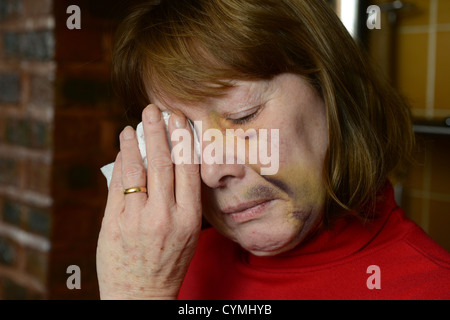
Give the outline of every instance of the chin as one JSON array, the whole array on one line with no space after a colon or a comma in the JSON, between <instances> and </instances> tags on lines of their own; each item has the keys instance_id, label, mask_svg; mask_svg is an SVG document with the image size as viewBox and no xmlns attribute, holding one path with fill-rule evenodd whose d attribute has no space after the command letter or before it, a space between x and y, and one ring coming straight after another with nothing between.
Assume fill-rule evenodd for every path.
<instances>
[{"instance_id":1,"label":"chin","mask_svg":"<svg viewBox=\"0 0 450 320\"><path fill-rule=\"evenodd\" d=\"M245 250L252 254L256 256L264 257L265 256L274 256L288 251L294 248L299 243L295 243L295 244L284 245L271 247L264 247L254 246L246 248L245 246L242 246Z\"/></svg>"},{"instance_id":2,"label":"chin","mask_svg":"<svg viewBox=\"0 0 450 320\"><path fill-rule=\"evenodd\" d=\"M270 229L264 229L263 233L256 230L250 231L249 229L247 233L240 233L235 236L235 241L239 243L242 248L254 255L259 256L273 256L290 250L297 246L301 241L298 234L301 234L301 230L289 230L290 232L285 231L280 233L274 232L270 232Z\"/></svg>"},{"instance_id":3,"label":"chin","mask_svg":"<svg viewBox=\"0 0 450 320\"><path fill-rule=\"evenodd\" d=\"M314 230L318 219L310 219L303 221L288 219L282 219L284 220L260 222L254 221L245 226L241 226L233 230L230 230L232 234L231 239L240 244L242 248L254 255L259 256L274 256L291 250L298 246L305 239L308 234Z\"/></svg>"},{"instance_id":4,"label":"chin","mask_svg":"<svg viewBox=\"0 0 450 320\"><path fill-rule=\"evenodd\" d=\"M286 207L278 207L271 210L270 214L266 214L244 223L235 223L232 221L224 219L208 219L211 224L221 233L228 238L237 243L245 250L256 256L272 256L289 251L299 245L308 233L313 229L315 222L320 215L316 215L312 209L304 211L309 213L301 215L301 220L299 214L287 214Z\"/></svg>"}]
</instances>

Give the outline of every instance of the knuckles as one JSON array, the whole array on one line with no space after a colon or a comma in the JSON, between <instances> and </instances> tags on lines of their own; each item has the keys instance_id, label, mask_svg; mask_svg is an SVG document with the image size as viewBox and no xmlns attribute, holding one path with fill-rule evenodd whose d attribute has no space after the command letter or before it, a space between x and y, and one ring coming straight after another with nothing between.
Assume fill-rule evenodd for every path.
<instances>
[{"instance_id":1,"label":"knuckles","mask_svg":"<svg viewBox=\"0 0 450 320\"><path fill-rule=\"evenodd\" d=\"M173 164L171 159L170 157L166 157L162 156L160 157L154 158L150 160L150 164L154 170L155 169L157 171L163 170L162 171L169 169L167 168L172 168Z\"/></svg>"},{"instance_id":2,"label":"knuckles","mask_svg":"<svg viewBox=\"0 0 450 320\"><path fill-rule=\"evenodd\" d=\"M196 164L186 164L182 165L183 170L185 174L190 175L196 176L199 175L200 171L200 166Z\"/></svg>"},{"instance_id":3,"label":"knuckles","mask_svg":"<svg viewBox=\"0 0 450 320\"><path fill-rule=\"evenodd\" d=\"M122 173L124 178L133 181L137 179L135 178L141 178L145 177L146 174L144 166L140 163L134 162L135 163L126 164L128 165L124 166L123 171Z\"/></svg>"}]
</instances>

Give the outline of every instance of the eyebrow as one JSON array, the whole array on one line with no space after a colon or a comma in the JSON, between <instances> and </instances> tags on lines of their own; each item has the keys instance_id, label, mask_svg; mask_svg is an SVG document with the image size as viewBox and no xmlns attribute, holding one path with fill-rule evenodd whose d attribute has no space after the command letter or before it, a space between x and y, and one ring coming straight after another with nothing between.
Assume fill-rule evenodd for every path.
<instances>
[{"instance_id":1,"label":"eyebrow","mask_svg":"<svg viewBox=\"0 0 450 320\"><path fill-rule=\"evenodd\" d=\"M257 82L256 85L254 81L250 83L239 84L239 82L232 87L223 100L219 98L217 105L217 109L225 109L232 105L239 109L249 106L253 107L260 104L262 99L266 97L263 96L270 93L270 80L262 80ZM236 98L236 94L238 97Z\"/></svg>"}]
</instances>

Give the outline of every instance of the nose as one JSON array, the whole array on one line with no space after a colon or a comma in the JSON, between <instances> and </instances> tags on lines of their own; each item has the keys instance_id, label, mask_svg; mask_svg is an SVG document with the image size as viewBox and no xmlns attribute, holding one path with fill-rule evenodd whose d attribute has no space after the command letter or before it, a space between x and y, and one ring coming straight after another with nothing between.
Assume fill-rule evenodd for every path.
<instances>
[{"instance_id":1,"label":"nose","mask_svg":"<svg viewBox=\"0 0 450 320\"><path fill-rule=\"evenodd\" d=\"M201 163L201 177L203 181L208 187L213 188L221 188L226 186L231 183L235 179L240 179L244 176L245 172L245 166L240 164L217 164L215 163L211 164Z\"/></svg>"},{"instance_id":2,"label":"nose","mask_svg":"<svg viewBox=\"0 0 450 320\"><path fill-rule=\"evenodd\" d=\"M206 185L211 188L219 188L224 187L235 179L240 179L244 177L245 173L245 165L238 162L234 155L234 150L230 150L228 142L229 138L222 134L220 130L209 127L206 131L204 126L203 128L202 135L201 152L202 150L201 174L201 178Z\"/></svg>"}]
</instances>

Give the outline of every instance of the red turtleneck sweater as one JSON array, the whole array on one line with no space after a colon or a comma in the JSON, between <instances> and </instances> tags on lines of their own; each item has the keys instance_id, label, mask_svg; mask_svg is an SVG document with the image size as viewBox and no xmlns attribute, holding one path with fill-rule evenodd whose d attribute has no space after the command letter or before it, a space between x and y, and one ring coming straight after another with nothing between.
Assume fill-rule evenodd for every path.
<instances>
[{"instance_id":1,"label":"red turtleneck sweater","mask_svg":"<svg viewBox=\"0 0 450 320\"><path fill-rule=\"evenodd\" d=\"M330 229L325 229L307 241L288 252L272 257L257 257L245 251L237 244L224 237L212 228L202 231L198 247L179 294L179 299L334 299L450 299L450 253L431 240L420 228L407 218L395 202L392 188L389 184L385 191L384 201L380 204L377 218L369 221L364 225L356 218L343 218Z\"/></svg>"}]
</instances>

